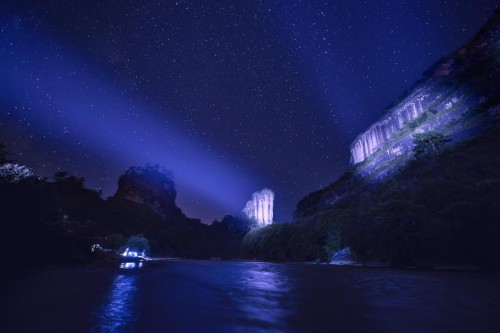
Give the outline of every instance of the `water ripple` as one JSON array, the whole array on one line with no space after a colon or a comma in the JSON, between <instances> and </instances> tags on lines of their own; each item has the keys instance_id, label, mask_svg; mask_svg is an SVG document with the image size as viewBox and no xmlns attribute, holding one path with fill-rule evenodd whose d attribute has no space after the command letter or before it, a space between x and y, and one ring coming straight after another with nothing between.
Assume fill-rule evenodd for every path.
<instances>
[{"instance_id":1,"label":"water ripple","mask_svg":"<svg viewBox=\"0 0 500 333\"><path fill-rule=\"evenodd\" d=\"M118 275L113 282L111 289L104 302L93 315L97 318L97 324L91 332L126 332L132 330L132 325L137 318L134 309L134 300L137 289L136 283L137 277L136 275Z\"/></svg>"}]
</instances>

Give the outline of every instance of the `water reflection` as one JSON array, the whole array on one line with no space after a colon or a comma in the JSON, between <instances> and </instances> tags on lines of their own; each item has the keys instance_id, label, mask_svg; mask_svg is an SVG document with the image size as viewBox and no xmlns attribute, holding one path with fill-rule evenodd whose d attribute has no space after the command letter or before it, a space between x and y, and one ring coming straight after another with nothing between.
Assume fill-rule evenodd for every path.
<instances>
[{"instance_id":1,"label":"water reflection","mask_svg":"<svg viewBox=\"0 0 500 333\"><path fill-rule=\"evenodd\" d=\"M336 267L321 265L300 265L229 262L173 261L138 269L119 269L119 263L113 269L85 268L53 268L20 281L0 298L3 318L0 322L0 332L173 332L177 333L190 332L284 332L288 333L307 332L498 332L500 325L500 289L498 275L407 271L366 268Z\"/></svg>"},{"instance_id":2,"label":"water reflection","mask_svg":"<svg viewBox=\"0 0 500 333\"><path fill-rule=\"evenodd\" d=\"M285 274L279 270L279 265L263 263L246 264L242 280L242 288L243 294L238 303L238 307L241 312L253 331L283 331L286 327L286 318L290 309L290 304L286 304L284 296L290 291L291 283Z\"/></svg>"},{"instance_id":3,"label":"water reflection","mask_svg":"<svg viewBox=\"0 0 500 333\"><path fill-rule=\"evenodd\" d=\"M110 291L106 297L103 303L94 314L97 320L96 328L95 326L93 332L117 332L132 331L131 326L136 319L136 314L134 310L134 299L137 292L137 275L124 275L120 274L114 280ZM132 268L130 264L128 267L122 267L128 269ZM122 263L126 265L130 263Z\"/></svg>"},{"instance_id":4,"label":"water reflection","mask_svg":"<svg viewBox=\"0 0 500 333\"><path fill-rule=\"evenodd\" d=\"M122 262L124 263L120 263L120 268L123 269L132 269L141 268L143 267L143 263L141 262L135 263L137 262Z\"/></svg>"}]
</instances>

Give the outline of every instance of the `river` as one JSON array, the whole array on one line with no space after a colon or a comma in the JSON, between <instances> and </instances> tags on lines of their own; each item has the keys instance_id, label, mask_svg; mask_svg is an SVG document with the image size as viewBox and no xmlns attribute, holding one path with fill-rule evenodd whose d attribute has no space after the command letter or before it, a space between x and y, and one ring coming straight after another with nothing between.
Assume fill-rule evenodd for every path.
<instances>
[{"instance_id":1,"label":"river","mask_svg":"<svg viewBox=\"0 0 500 333\"><path fill-rule=\"evenodd\" d=\"M497 275L456 272L424 272L420 271L302 264L278 264L253 262L169 261L158 264L118 264L114 267L50 268L7 286L0 302L2 311L0 332L253 332L500 332L500 285Z\"/></svg>"}]
</instances>

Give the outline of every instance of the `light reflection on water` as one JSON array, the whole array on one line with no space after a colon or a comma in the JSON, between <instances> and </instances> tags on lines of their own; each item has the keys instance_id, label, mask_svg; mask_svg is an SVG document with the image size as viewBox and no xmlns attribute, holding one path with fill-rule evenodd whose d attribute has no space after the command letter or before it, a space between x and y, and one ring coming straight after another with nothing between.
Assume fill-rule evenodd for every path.
<instances>
[{"instance_id":1,"label":"light reflection on water","mask_svg":"<svg viewBox=\"0 0 500 333\"><path fill-rule=\"evenodd\" d=\"M141 262L135 263L137 262L122 262L124 263L120 263L120 268L123 269L132 269L141 268L143 267L143 263Z\"/></svg>"},{"instance_id":2,"label":"light reflection on water","mask_svg":"<svg viewBox=\"0 0 500 333\"><path fill-rule=\"evenodd\" d=\"M283 296L289 292L291 287L291 282L285 274L281 274L276 265L272 265L265 263L254 263L246 266L242 276L241 287L242 294L237 303L238 308L252 329L252 331L279 332L283 331L287 325L286 318L289 313L290 307L283 303Z\"/></svg>"},{"instance_id":3,"label":"light reflection on water","mask_svg":"<svg viewBox=\"0 0 500 333\"><path fill-rule=\"evenodd\" d=\"M118 263L112 268L53 268L11 286L11 291L0 298L1 313L0 332L209 332L223 333L242 332L284 332L288 333L317 332L401 332L410 333L433 332L498 332L500 325L500 288L498 275L449 272L427 272L314 265L227 262L175 261L154 265L145 262L142 267L124 264L121 270Z\"/></svg>"},{"instance_id":4,"label":"light reflection on water","mask_svg":"<svg viewBox=\"0 0 500 333\"><path fill-rule=\"evenodd\" d=\"M110 292L106 296L104 301L94 313L94 317L97 319L97 323L92 332L118 332L129 331L131 330L131 326L137 318L136 317L134 299L138 289L137 286L137 275L126 275L120 274L113 281ZM123 267L129 270L131 265L128 267Z\"/></svg>"}]
</instances>

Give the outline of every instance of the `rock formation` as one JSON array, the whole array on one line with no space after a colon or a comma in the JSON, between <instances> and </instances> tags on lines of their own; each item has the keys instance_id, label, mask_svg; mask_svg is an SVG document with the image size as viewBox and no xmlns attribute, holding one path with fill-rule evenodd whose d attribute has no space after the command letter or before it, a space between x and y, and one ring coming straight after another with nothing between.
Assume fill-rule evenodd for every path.
<instances>
[{"instance_id":1,"label":"rock formation","mask_svg":"<svg viewBox=\"0 0 500 333\"><path fill-rule=\"evenodd\" d=\"M349 247L347 247L332 255L332 257L330 261L330 264L335 265L360 265L359 261Z\"/></svg>"},{"instance_id":2,"label":"rock formation","mask_svg":"<svg viewBox=\"0 0 500 333\"><path fill-rule=\"evenodd\" d=\"M500 21L500 14L496 14L478 34L460 49L441 59L424 73L424 77L405 93L405 96L382 117L354 140L350 148L351 156L351 164L355 166L356 174L363 177L380 178L389 173L398 166L412 158L413 134L431 131L439 132L450 137L456 142L470 137L476 134L489 123L499 118L500 110L500 72L498 64Z\"/></svg>"},{"instance_id":3,"label":"rock formation","mask_svg":"<svg viewBox=\"0 0 500 333\"><path fill-rule=\"evenodd\" d=\"M367 184L372 184L384 179L413 158L414 138L417 134L433 131L452 139L450 145L480 134L492 124L500 120L500 68L499 64L500 44L500 11L496 11L494 15L480 31L466 44L454 52L442 58L424 72L424 77L407 90L380 119L370 126L367 130L356 137L350 148L352 169L334 183L303 198L298 204L294 216L294 221L310 221L325 207L334 205L340 200L354 193Z\"/></svg>"},{"instance_id":4,"label":"rock formation","mask_svg":"<svg viewBox=\"0 0 500 333\"><path fill-rule=\"evenodd\" d=\"M413 100L405 104L399 106L393 111L371 126L368 130L357 137L354 141L351 147L351 161L353 165L363 161L386 142L397 134L406 124L420 116L428 107L426 98L428 95L414 97Z\"/></svg>"},{"instance_id":5,"label":"rock formation","mask_svg":"<svg viewBox=\"0 0 500 333\"><path fill-rule=\"evenodd\" d=\"M176 194L175 185L170 172L163 169L159 165L154 166L148 165L145 167L131 167L118 179L118 188L113 198L119 198L145 205L164 218L183 216L182 211L175 205Z\"/></svg>"},{"instance_id":6,"label":"rock formation","mask_svg":"<svg viewBox=\"0 0 500 333\"><path fill-rule=\"evenodd\" d=\"M274 192L269 189L264 189L259 192L255 192L252 196L252 200L248 201L243 211L248 219L253 220L257 222L259 226L265 226L273 223L273 210Z\"/></svg>"}]
</instances>

